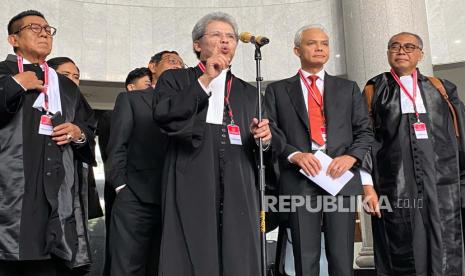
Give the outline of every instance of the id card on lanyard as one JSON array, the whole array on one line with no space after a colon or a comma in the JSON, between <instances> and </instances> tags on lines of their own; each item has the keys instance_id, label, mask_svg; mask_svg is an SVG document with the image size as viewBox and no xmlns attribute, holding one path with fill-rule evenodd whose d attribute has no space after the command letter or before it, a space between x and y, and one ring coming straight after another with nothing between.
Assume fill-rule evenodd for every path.
<instances>
[{"instance_id":1,"label":"id card on lanyard","mask_svg":"<svg viewBox=\"0 0 465 276\"><path fill-rule=\"evenodd\" d=\"M44 72L44 87L41 92L44 94L44 105L43 107L46 112L46 115L41 115L38 133L44 135L50 136L53 132L52 117L49 111L49 103L47 89L48 91L48 85L49 79L48 74L49 66L45 61L41 66ZM24 66L23 57L17 54L17 62L19 74L24 72Z\"/></svg>"},{"instance_id":2,"label":"id card on lanyard","mask_svg":"<svg viewBox=\"0 0 465 276\"><path fill-rule=\"evenodd\" d=\"M227 84L227 94L224 99L226 110L227 108L227 113L230 119L230 124L227 125L228 134L231 146L232 145L242 145L241 135L240 132L240 128L239 126L235 124L233 112L229 100L232 87L232 81L234 76L231 73L231 77L228 79ZM206 69L204 64L201 61L198 65L198 66L204 74Z\"/></svg>"},{"instance_id":3,"label":"id card on lanyard","mask_svg":"<svg viewBox=\"0 0 465 276\"><path fill-rule=\"evenodd\" d=\"M417 140L424 139L428 139L427 128L425 123L421 122L417 108L416 104L418 75L417 70L414 71L412 75L413 80L413 84L412 93L409 92L407 88L403 85L399 77L392 68L391 68L390 72L393 77L397 83L400 87L401 92L405 94L410 101L412 102L414 109L417 122L412 125Z\"/></svg>"}]
</instances>

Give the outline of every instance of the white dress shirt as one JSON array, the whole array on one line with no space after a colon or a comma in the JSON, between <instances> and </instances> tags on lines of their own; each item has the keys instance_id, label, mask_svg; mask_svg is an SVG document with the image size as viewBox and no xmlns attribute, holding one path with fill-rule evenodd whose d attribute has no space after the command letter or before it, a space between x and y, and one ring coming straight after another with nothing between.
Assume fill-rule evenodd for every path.
<instances>
[{"instance_id":1,"label":"white dress shirt","mask_svg":"<svg viewBox=\"0 0 465 276\"><path fill-rule=\"evenodd\" d=\"M319 77L316 81L316 85L321 94L322 98L324 94L324 82L325 72L322 68L322 70L315 74ZM371 176L368 172L363 169L360 169L360 173L361 179L363 185L373 185L373 181ZM305 102L305 106L308 113L308 92L303 80L300 78L303 96ZM312 141L312 150L326 150L326 144L320 146ZM313 75L303 70L302 71L303 76L308 80L308 76ZM291 162L291 157L300 152L293 152L288 157L289 162ZM309 79L310 86L311 84Z\"/></svg>"},{"instance_id":2,"label":"white dress shirt","mask_svg":"<svg viewBox=\"0 0 465 276\"><path fill-rule=\"evenodd\" d=\"M401 88L400 93L400 98L402 114L411 113L415 113L413 102L411 100L405 93ZM424 105L421 93L418 84L415 85L417 85L415 102L418 113L426 113L425 105ZM401 82L407 90L409 94L413 97L413 77L410 75L406 76L401 76L400 79Z\"/></svg>"},{"instance_id":3,"label":"white dress shirt","mask_svg":"<svg viewBox=\"0 0 465 276\"><path fill-rule=\"evenodd\" d=\"M58 76L54 69L49 67L48 72L49 81L47 90L49 105L49 111L53 114L57 112L62 113L61 98L59 90ZM41 111L45 105L45 95L41 92L33 104L33 108L35 108ZM19 84L23 89L24 91L28 91L24 86L13 77L12 77L15 82ZM24 58L23 59L23 65L32 64L31 62ZM46 66L40 65L43 72Z\"/></svg>"},{"instance_id":4,"label":"white dress shirt","mask_svg":"<svg viewBox=\"0 0 465 276\"><path fill-rule=\"evenodd\" d=\"M214 79L210 83L207 88L198 80L199 83L205 92L210 95L206 121L207 123L221 125L223 122L224 103L226 80L227 74L230 69L225 69Z\"/></svg>"}]
</instances>

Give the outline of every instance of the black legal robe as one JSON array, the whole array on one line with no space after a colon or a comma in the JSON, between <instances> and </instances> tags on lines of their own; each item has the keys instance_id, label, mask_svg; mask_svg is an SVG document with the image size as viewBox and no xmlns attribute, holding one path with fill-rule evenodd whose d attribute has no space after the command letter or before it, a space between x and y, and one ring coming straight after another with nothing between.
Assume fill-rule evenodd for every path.
<instances>
[{"instance_id":1,"label":"black legal robe","mask_svg":"<svg viewBox=\"0 0 465 276\"><path fill-rule=\"evenodd\" d=\"M224 112L222 125L206 124L206 117L209 97L197 81L202 72L197 68L166 71L157 82L154 117L159 126L170 138L163 179L162 205L163 231L160 258L160 275L167 276L209 276L230 275L255 276L260 274L260 252L257 179L254 151L256 147L255 141L249 131L249 125L253 118L257 116L257 98L255 90L252 86L237 78L233 79L230 100L235 122L241 129L242 146L230 144L226 127L230 122L228 115Z\"/></svg>"},{"instance_id":2,"label":"black legal robe","mask_svg":"<svg viewBox=\"0 0 465 276\"><path fill-rule=\"evenodd\" d=\"M52 255L66 261L67 266L74 267L91 264L87 232L87 218L85 202L87 195L87 187L80 186L77 168L80 161L91 164L95 162L91 149L94 125L93 112L75 84L64 76L58 74L63 120L78 125L88 138L85 144L69 144L65 146L59 146L48 136L38 134L40 118L44 113L32 107L40 92L36 90L25 91L10 77L18 73L16 57L10 54L6 60L0 63L0 211L0 260L37 260L50 259ZM23 69L35 72L38 78L43 80L43 73L39 65L26 64Z\"/></svg>"},{"instance_id":3,"label":"black legal robe","mask_svg":"<svg viewBox=\"0 0 465 276\"><path fill-rule=\"evenodd\" d=\"M461 226L461 217L459 149L463 142L465 131L463 105L458 98L456 86L446 80L443 83L458 114L461 132L460 139L456 138L451 115L447 104L436 89L425 76L418 74L418 83L427 114L420 114L420 120L427 125L428 140L416 140L412 124L416 122L416 114L402 114L400 104L400 89L390 73L383 73L370 80L367 84L374 84L374 94L371 106L374 132L376 141L372 150L373 173L375 189L380 197L386 197L392 205L392 213L382 209L382 219L373 218L373 226L375 261L378 275L448 275L463 275L463 250Z\"/></svg>"}]
</instances>

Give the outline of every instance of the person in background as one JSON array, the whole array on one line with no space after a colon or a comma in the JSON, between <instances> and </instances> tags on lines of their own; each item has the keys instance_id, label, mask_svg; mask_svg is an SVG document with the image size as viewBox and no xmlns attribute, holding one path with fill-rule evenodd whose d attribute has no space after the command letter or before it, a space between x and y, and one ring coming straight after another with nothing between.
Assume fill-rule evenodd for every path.
<instances>
[{"instance_id":1,"label":"person in background","mask_svg":"<svg viewBox=\"0 0 465 276\"><path fill-rule=\"evenodd\" d=\"M79 87L80 83L80 70L72 59L68 57L54 57L56 58L49 59L46 63L58 73L63 75L67 77L71 80Z\"/></svg>"},{"instance_id":2,"label":"person in background","mask_svg":"<svg viewBox=\"0 0 465 276\"><path fill-rule=\"evenodd\" d=\"M105 207L105 223L106 233L105 250L106 248L104 267L103 272L103 276L109 276L111 267L110 260L111 262L110 255L109 241L111 229L110 228L112 208L116 195L115 189L112 186L107 176L105 179L104 193ZM128 75L125 82L126 92L146 89L150 86L154 76L157 78L157 76L162 74L166 70L171 69L171 66L157 66L155 74L143 67L132 70ZM111 123L113 114L113 110L106 111L100 116L97 129L98 141L104 166L106 171L110 170L108 160L108 155L106 151L110 137ZM154 269L155 265L154 262L149 262L147 273ZM153 63L155 64L161 55L157 54L153 59ZM158 248L154 248L153 254L156 255ZM152 70L154 65L149 64L149 68L152 66ZM173 68L177 68L175 65Z\"/></svg>"},{"instance_id":3,"label":"person in background","mask_svg":"<svg viewBox=\"0 0 465 276\"><path fill-rule=\"evenodd\" d=\"M140 67L142 68L136 68L130 72L129 73L126 79L125 83L126 91L128 92L138 90L143 90L148 88L151 87L152 81L152 75L149 69L145 67Z\"/></svg>"},{"instance_id":4,"label":"person in background","mask_svg":"<svg viewBox=\"0 0 465 276\"><path fill-rule=\"evenodd\" d=\"M151 86L151 74L147 68L136 68L128 74L126 81L127 92L123 92L118 95L113 112L107 151L106 177L111 188L117 193L112 207L109 237L110 260L110 276L151 276L158 275L158 265L161 236L161 177L163 170L168 140L155 123L152 116L154 92Z\"/></svg>"},{"instance_id":5,"label":"person in background","mask_svg":"<svg viewBox=\"0 0 465 276\"><path fill-rule=\"evenodd\" d=\"M92 219L97 218L103 216L103 212L100 203L99 195L98 195L94 173L93 166L96 166L96 163L92 164L83 163L79 165L82 166L82 171L79 175L82 184L81 187L88 187L88 199L87 203L88 207L88 219ZM68 57L55 57L47 61L47 64L52 68L58 73L63 75L67 77L75 83L79 88L80 82L80 70L72 59ZM95 156L95 142L93 144L92 154Z\"/></svg>"},{"instance_id":6,"label":"person in background","mask_svg":"<svg viewBox=\"0 0 465 276\"><path fill-rule=\"evenodd\" d=\"M184 68L185 65L182 59L176 51L164 50L152 56L148 64L148 68L152 75L152 86L154 89L159 78L163 72L169 69L175 69Z\"/></svg>"}]
</instances>

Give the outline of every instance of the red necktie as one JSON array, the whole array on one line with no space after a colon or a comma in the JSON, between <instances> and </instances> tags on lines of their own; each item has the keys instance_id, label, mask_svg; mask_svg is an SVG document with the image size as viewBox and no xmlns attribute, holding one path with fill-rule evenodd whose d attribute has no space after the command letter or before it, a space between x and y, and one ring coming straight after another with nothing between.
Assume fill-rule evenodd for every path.
<instances>
[{"instance_id":1,"label":"red necktie","mask_svg":"<svg viewBox=\"0 0 465 276\"><path fill-rule=\"evenodd\" d=\"M315 74L308 77L311 82L311 87L315 95L312 95L311 91L308 91L308 113L311 135L311 139L316 143L321 146L325 144L322 134L322 127L324 127L324 118L322 108L323 103L321 94L316 84L316 80L319 78Z\"/></svg>"}]
</instances>

